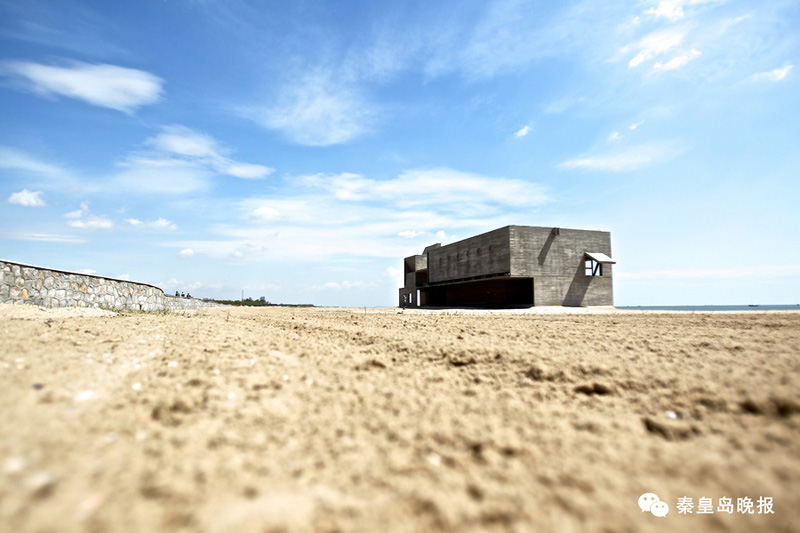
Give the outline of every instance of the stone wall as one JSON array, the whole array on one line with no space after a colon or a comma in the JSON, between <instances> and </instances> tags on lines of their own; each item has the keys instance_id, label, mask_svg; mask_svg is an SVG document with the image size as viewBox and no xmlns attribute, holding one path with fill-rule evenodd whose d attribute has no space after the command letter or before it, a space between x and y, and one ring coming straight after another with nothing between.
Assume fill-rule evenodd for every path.
<instances>
[{"instance_id":1,"label":"stone wall","mask_svg":"<svg viewBox=\"0 0 800 533\"><path fill-rule=\"evenodd\" d=\"M113 310L160 311L166 310L173 311L220 305L190 298L178 298L166 296L161 288L148 284L79 273L44 268L2 260L0 260L0 303L27 304L45 307L96 307Z\"/></svg>"},{"instance_id":2,"label":"stone wall","mask_svg":"<svg viewBox=\"0 0 800 533\"><path fill-rule=\"evenodd\" d=\"M190 298L177 297L169 295L165 295L165 309L169 311L174 311L193 310L211 307L226 307L225 305L214 302L204 301L200 299L188 297Z\"/></svg>"}]
</instances>

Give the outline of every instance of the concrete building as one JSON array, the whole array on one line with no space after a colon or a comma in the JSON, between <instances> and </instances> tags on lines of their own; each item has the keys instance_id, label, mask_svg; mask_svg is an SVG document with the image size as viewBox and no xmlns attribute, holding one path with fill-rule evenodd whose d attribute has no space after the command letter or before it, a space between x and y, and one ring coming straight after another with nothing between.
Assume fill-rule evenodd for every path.
<instances>
[{"instance_id":1,"label":"concrete building","mask_svg":"<svg viewBox=\"0 0 800 533\"><path fill-rule=\"evenodd\" d=\"M422 254L408 257L404 260L405 284L399 291L399 305L407 307L427 306L434 307L519 307L542 306L613 306L612 266L610 232L543 227L508 226L444 246L437 244L425 248Z\"/></svg>"}]
</instances>

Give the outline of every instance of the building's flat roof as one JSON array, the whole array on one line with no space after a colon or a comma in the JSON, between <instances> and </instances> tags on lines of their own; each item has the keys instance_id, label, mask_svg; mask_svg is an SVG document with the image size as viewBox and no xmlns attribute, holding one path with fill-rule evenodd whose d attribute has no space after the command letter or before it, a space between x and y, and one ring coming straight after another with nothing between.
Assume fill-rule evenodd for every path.
<instances>
[{"instance_id":1,"label":"building's flat roof","mask_svg":"<svg viewBox=\"0 0 800 533\"><path fill-rule=\"evenodd\" d=\"M499 228L464 238L441 246L434 249L439 249L444 248L458 244L464 241L506 229L515 228L527 228L547 230L551 231L555 229L567 231L593 232L610 233L602 230L591 230L571 228L565 228L553 226L537 226L515 225L508 225ZM427 254L434 245L432 245L425 248L423 255ZM615 261L609 261L613 263Z\"/></svg>"}]
</instances>

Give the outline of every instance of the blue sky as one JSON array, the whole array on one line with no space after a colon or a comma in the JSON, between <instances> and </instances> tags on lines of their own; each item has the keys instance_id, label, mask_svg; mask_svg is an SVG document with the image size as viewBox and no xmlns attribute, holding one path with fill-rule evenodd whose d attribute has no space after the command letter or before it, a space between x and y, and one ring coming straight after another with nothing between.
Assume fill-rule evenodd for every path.
<instances>
[{"instance_id":1,"label":"blue sky","mask_svg":"<svg viewBox=\"0 0 800 533\"><path fill-rule=\"evenodd\" d=\"M435 242L446 243L509 224L611 230L617 305L800 303L800 73L798 67L800 4L796 1L661 0L632 2L477 1L473 2L266 2L227 0L92 2L31 0L0 5L0 258L137 280L208 297L266 296L269 301L327 305L396 305L402 259Z\"/></svg>"}]
</instances>

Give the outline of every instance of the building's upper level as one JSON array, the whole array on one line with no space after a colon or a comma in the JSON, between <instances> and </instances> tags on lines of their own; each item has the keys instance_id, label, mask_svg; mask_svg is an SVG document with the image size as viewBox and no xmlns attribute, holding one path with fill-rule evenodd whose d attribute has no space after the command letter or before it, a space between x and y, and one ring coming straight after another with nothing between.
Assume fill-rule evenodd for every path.
<instances>
[{"instance_id":1,"label":"building's upper level","mask_svg":"<svg viewBox=\"0 0 800 533\"><path fill-rule=\"evenodd\" d=\"M522 277L551 276L574 276L576 272L584 270L588 252L611 257L610 233L603 231L524 226L507 226L446 245L427 247L423 255L411 256L405 260L405 287L415 287L465 280L503 276ZM603 276L611 276L610 263L603 272Z\"/></svg>"}]
</instances>

